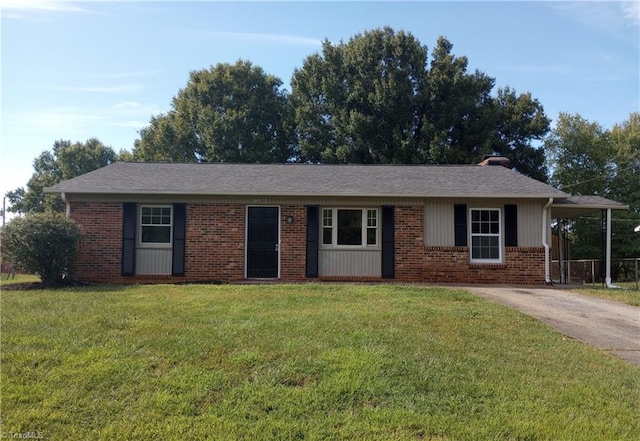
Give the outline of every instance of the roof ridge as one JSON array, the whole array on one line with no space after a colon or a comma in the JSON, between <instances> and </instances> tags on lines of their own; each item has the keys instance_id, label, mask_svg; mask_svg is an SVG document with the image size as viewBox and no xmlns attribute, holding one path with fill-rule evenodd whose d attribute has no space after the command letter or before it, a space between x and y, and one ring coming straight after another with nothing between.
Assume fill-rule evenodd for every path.
<instances>
[{"instance_id":1,"label":"roof ridge","mask_svg":"<svg viewBox=\"0 0 640 441\"><path fill-rule=\"evenodd\" d=\"M230 165L253 166L303 166L326 167L482 167L477 164L391 164L387 163L365 164L358 163L338 164L334 164L322 163L318 164L308 163L252 163L230 162L174 162L152 161L116 161L108 165L120 164L171 165Z\"/></svg>"}]
</instances>

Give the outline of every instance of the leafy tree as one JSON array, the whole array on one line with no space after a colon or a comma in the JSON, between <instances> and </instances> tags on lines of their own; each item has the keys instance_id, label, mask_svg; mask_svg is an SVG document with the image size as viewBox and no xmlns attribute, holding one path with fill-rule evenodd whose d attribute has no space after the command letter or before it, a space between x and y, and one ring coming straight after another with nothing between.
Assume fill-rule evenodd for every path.
<instances>
[{"instance_id":1,"label":"leafy tree","mask_svg":"<svg viewBox=\"0 0 640 441\"><path fill-rule=\"evenodd\" d=\"M611 194L614 199L628 203L632 212L636 215L640 216L640 112L635 112L630 115L629 120L618 125L616 124L611 131L611 140L613 152L613 161L615 169L615 176L611 183Z\"/></svg>"},{"instance_id":2,"label":"leafy tree","mask_svg":"<svg viewBox=\"0 0 640 441\"><path fill-rule=\"evenodd\" d=\"M596 195L608 197L609 187L613 174L613 169L607 131L598 123L591 123L577 114L560 113L555 127L544 142L547 157L552 174L550 181L553 186L575 195ZM602 218L598 212L590 216L567 220L568 230L573 244L571 259L589 258L600 258L602 254Z\"/></svg>"},{"instance_id":3,"label":"leafy tree","mask_svg":"<svg viewBox=\"0 0 640 441\"><path fill-rule=\"evenodd\" d=\"M426 78L427 49L410 34L402 32L395 33L390 27L354 36L349 42L333 45L326 39L323 44L323 53L310 56L305 60L302 68L294 72L292 83L292 99L296 114L297 129L302 157L307 161L334 163L410 163L419 161L415 147L416 127L423 105L422 92Z\"/></svg>"},{"instance_id":4,"label":"leafy tree","mask_svg":"<svg viewBox=\"0 0 640 441\"><path fill-rule=\"evenodd\" d=\"M292 101L295 111L297 133L302 159L314 162L349 163L478 163L484 155L498 153L509 157L517 170L542 180L547 180L543 153L532 146L532 142L541 139L548 132L549 122L540 103L529 94L517 95L511 88L499 89L496 96L491 95L495 80L481 72L467 73L468 61L465 57L456 57L451 53L453 45L443 37L438 39L428 66L428 49L410 34L387 27L356 35L347 42L333 45L328 41L323 42L322 54L315 54L307 58L300 69L295 71L292 80Z\"/></svg>"},{"instance_id":5,"label":"leafy tree","mask_svg":"<svg viewBox=\"0 0 640 441\"><path fill-rule=\"evenodd\" d=\"M550 120L545 114L542 106L537 99L532 98L531 93L525 93L518 95L512 88L498 88L497 96L493 98L494 106L496 110L495 121L489 126L495 128L490 137L493 152L508 157L516 170L526 175L544 182L547 182L547 170L545 162L545 150L533 146L532 141L541 141L549 131Z\"/></svg>"},{"instance_id":6,"label":"leafy tree","mask_svg":"<svg viewBox=\"0 0 640 441\"><path fill-rule=\"evenodd\" d=\"M614 237L612 254L614 258L632 257L640 255L640 239L633 231L633 227L640 223L640 113L631 114L629 120L608 130L597 123L588 121L577 114L573 115L560 113L556 126L544 142L548 157L549 165L552 170L551 183L573 195L597 195L609 198L629 205L629 212L615 211L612 228ZM602 223L600 214L570 220L570 231L572 236L573 246L572 258L600 258L602 251Z\"/></svg>"},{"instance_id":7,"label":"leafy tree","mask_svg":"<svg viewBox=\"0 0 640 441\"><path fill-rule=\"evenodd\" d=\"M613 153L613 161L615 169L615 175L611 183L610 195L614 199L629 205L629 211L616 213L618 221L614 224L616 237L616 256L621 257L640 257L640 234L632 232L634 227L640 225L640 111L630 114L628 121L616 125L612 128L610 137Z\"/></svg>"},{"instance_id":8,"label":"leafy tree","mask_svg":"<svg viewBox=\"0 0 640 441\"><path fill-rule=\"evenodd\" d=\"M150 125L140 131L141 138L134 143L133 157L138 160L164 162L198 162L203 156L202 150L198 145L197 137L190 124L183 118L178 118L175 111L151 117Z\"/></svg>"},{"instance_id":9,"label":"leafy tree","mask_svg":"<svg viewBox=\"0 0 640 441\"><path fill-rule=\"evenodd\" d=\"M466 57L457 57L452 54L453 45L441 36L433 50L424 93L424 114L420 117L423 129L420 135L425 142L424 151L421 155L421 162L434 163L469 163L478 162L484 155L493 153L492 137L494 121L497 115L490 93L494 85L494 79L478 71L471 75L467 73L468 61Z\"/></svg>"},{"instance_id":10,"label":"leafy tree","mask_svg":"<svg viewBox=\"0 0 640 441\"><path fill-rule=\"evenodd\" d=\"M292 139L291 112L287 93L281 89L281 80L246 61L238 61L235 65L219 64L208 70L192 71L187 85L173 98L171 111L151 118L150 125L140 131L140 139L135 142L133 155L136 159L148 161L201 162L287 162L297 157Z\"/></svg>"},{"instance_id":11,"label":"leafy tree","mask_svg":"<svg viewBox=\"0 0 640 441\"><path fill-rule=\"evenodd\" d=\"M27 184L27 189L21 187L7 193L10 204L9 211L17 213L25 213L51 211L64 211L64 205L59 196L44 193L44 188L54 185L60 182L94 170L116 161L117 156L111 147L107 147L94 137L83 143L79 142L73 143L61 140L55 142L51 151L45 151L35 159L33 164L34 172Z\"/></svg>"},{"instance_id":12,"label":"leafy tree","mask_svg":"<svg viewBox=\"0 0 640 441\"><path fill-rule=\"evenodd\" d=\"M132 152L128 150L124 149L122 149L118 152L117 157L117 161L127 162L131 162L135 161L135 157L134 157Z\"/></svg>"},{"instance_id":13,"label":"leafy tree","mask_svg":"<svg viewBox=\"0 0 640 441\"><path fill-rule=\"evenodd\" d=\"M45 285L50 286L62 285L72 280L74 265L77 253L77 246L81 237L80 229L73 220L59 213L32 213L22 217L15 218L1 229L1 238L3 259L12 263L19 269L29 273L38 274Z\"/></svg>"},{"instance_id":14,"label":"leafy tree","mask_svg":"<svg viewBox=\"0 0 640 441\"><path fill-rule=\"evenodd\" d=\"M613 160L608 132L598 123L590 123L579 115L572 115L565 113L560 113L557 120L556 125L544 142L550 167L552 169L551 184L572 194L581 195L599 195L607 198L614 171Z\"/></svg>"}]
</instances>

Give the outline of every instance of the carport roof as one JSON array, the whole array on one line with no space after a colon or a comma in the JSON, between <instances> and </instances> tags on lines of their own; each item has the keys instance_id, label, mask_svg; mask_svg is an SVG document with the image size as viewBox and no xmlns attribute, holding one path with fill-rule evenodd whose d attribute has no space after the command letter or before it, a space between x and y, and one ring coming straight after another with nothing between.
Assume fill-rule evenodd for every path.
<instances>
[{"instance_id":1,"label":"carport roof","mask_svg":"<svg viewBox=\"0 0 640 441\"><path fill-rule=\"evenodd\" d=\"M552 217L557 218L572 218L579 217L586 214L605 209L620 210L625 210L630 208L626 205L600 196L590 195L584 196L573 196L555 201L551 206L552 212Z\"/></svg>"}]
</instances>

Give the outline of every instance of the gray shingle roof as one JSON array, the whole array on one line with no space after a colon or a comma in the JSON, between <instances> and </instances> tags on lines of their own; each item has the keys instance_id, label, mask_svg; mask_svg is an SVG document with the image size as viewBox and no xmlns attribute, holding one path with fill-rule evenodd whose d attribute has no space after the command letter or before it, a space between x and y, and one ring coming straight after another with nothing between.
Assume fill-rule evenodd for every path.
<instances>
[{"instance_id":1,"label":"gray shingle roof","mask_svg":"<svg viewBox=\"0 0 640 441\"><path fill-rule=\"evenodd\" d=\"M575 218L599 211L604 209L621 210L627 210L629 206L600 196L590 195L578 196L573 196L555 201L552 206L552 215L557 218Z\"/></svg>"},{"instance_id":2,"label":"gray shingle roof","mask_svg":"<svg viewBox=\"0 0 640 441\"><path fill-rule=\"evenodd\" d=\"M520 197L527 198L568 197L566 193L516 172L500 166L454 165L439 166L367 165L252 164L204 163L149 163L118 162L51 187L45 191L56 193L161 194L236 195L347 196L440 197Z\"/></svg>"},{"instance_id":3,"label":"gray shingle roof","mask_svg":"<svg viewBox=\"0 0 640 441\"><path fill-rule=\"evenodd\" d=\"M584 208L585 207L591 207L599 209L604 209L608 208L617 209L628 209L627 205L596 195L578 195L557 201L554 206L567 208L576 207Z\"/></svg>"}]
</instances>

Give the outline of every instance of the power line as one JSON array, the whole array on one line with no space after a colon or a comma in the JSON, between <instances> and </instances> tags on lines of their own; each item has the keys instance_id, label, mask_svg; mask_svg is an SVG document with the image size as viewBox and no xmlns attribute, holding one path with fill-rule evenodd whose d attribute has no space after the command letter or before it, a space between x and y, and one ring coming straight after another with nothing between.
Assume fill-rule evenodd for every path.
<instances>
[{"instance_id":1,"label":"power line","mask_svg":"<svg viewBox=\"0 0 640 441\"><path fill-rule=\"evenodd\" d=\"M579 185L597 180L604 179L608 176L600 176L583 181L575 183L564 185L563 184L563 188L568 188Z\"/></svg>"}]
</instances>

